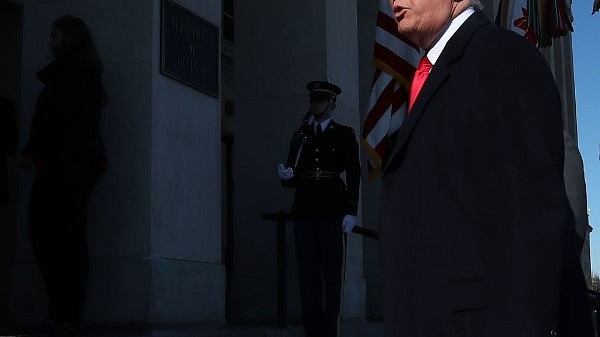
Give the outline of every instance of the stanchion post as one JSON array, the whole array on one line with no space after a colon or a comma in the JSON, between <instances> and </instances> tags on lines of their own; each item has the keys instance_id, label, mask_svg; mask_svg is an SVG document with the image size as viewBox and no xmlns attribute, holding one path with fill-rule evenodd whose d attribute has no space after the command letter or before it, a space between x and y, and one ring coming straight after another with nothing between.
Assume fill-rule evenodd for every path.
<instances>
[{"instance_id":1,"label":"stanchion post","mask_svg":"<svg viewBox=\"0 0 600 337\"><path fill-rule=\"evenodd\" d=\"M267 220L277 222L277 323L279 328L287 328L288 324L287 301L287 222L292 220L291 215L282 210L277 213L265 213L261 214L261 218Z\"/></svg>"}]
</instances>

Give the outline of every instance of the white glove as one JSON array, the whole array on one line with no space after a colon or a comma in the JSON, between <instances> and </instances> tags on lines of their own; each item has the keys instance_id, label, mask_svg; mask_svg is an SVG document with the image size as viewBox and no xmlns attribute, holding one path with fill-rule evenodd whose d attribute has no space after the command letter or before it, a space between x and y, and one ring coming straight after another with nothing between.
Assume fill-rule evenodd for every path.
<instances>
[{"instance_id":1,"label":"white glove","mask_svg":"<svg viewBox=\"0 0 600 337\"><path fill-rule=\"evenodd\" d=\"M288 180L294 177L294 173L292 168L291 167L287 167L287 169L283 164L279 164L278 169L278 174L281 180Z\"/></svg>"},{"instance_id":2,"label":"white glove","mask_svg":"<svg viewBox=\"0 0 600 337\"><path fill-rule=\"evenodd\" d=\"M342 229L346 234L351 232L356 223L356 216L347 214L349 215L345 215L342 222Z\"/></svg>"}]
</instances>

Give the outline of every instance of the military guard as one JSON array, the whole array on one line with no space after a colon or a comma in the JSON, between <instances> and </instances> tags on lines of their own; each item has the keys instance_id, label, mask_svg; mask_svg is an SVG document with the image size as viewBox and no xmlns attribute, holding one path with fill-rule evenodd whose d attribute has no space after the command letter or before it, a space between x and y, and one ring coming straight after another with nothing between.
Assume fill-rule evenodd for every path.
<instances>
[{"instance_id":1,"label":"military guard","mask_svg":"<svg viewBox=\"0 0 600 337\"><path fill-rule=\"evenodd\" d=\"M346 235L355 226L357 213L360 178L360 166L358 145L353 128L336 123L330 116L336 105L336 97L342 92L339 87L329 81L312 81L307 84L310 101L310 108L300 128L293 134L287 162L278 166L278 173L284 187L295 188L295 195L292 207L295 225L295 239L303 320L305 332L308 337L339 337L341 317L342 298L345 268ZM345 182L340 175L345 172ZM323 304L323 288L325 293Z\"/></svg>"}]
</instances>

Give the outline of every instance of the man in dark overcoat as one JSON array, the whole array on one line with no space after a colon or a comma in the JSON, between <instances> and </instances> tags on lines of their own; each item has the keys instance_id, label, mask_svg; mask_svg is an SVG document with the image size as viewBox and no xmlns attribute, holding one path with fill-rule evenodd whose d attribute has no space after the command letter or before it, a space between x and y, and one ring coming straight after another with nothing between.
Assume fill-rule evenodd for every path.
<instances>
[{"instance_id":1,"label":"man in dark overcoat","mask_svg":"<svg viewBox=\"0 0 600 337\"><path fill-rule=\"evenodd\" d=\"M495 337L518 336L536 337L541 336L592 337L590 310L583 275L578 259L577 237L563 179L564 152L561 101L553 76L541 53L524 38L493 25L481 11L479 0L390 0L399 33L424 50L423 65L430 64L429 70L417 70L427 75L419 93L410 89L414 101L397 135L392 154L383 169L380 237L384 328L386 337L457 336Z\"/></svg>"}]
</instances>

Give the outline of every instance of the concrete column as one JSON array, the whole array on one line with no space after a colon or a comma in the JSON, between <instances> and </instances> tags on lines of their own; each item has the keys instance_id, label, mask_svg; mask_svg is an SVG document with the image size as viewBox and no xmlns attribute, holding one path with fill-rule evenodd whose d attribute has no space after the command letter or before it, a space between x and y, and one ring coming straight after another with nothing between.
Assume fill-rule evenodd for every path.
<instances>
[{"instance_id":1,"label":"concrete column","mask_svg":"<svg viewBox=\"0 0 600 337\"><path fill-rule=\"evenodd\" d=\"M359 104L358 41L357 5L356 1L338 0L327 0L326 5L326 17L327 51L327 76L343 88L343 94L338 97L334 118L344 124L351 126L356 132L357 140L360 145L361 123ZM349 235L347 256L346 277L344 296L344 308L343 313L345 317L364 318L366 311L366 286L363 274L363 238L356 235ZM359 224L362 224L362 211L358 211ZM366 166L362 170L366 172Z\"/></svg>"},{"instance_id":2,"label":"concrete column","mask_svg":"<svg viewBox=\"0 0 600 337\"><path fill-rule=\"evenodd\" d=\"M35 77L36 72L51 61L47 45L51 23L64 13L79 16L87 22L105 67L104 82L111 100L104 111L102 124L110 165L93 194L90 207L88 234L92 261L85 320L91 322L196 322L224 320L225 273L221 261L220 100L160 74L160 34L161 0L131 0L59 0L53 1L20 1L23 6L23 59L21 97L21 147L26 139L36 97L42 87ZM22 323L36 322L44 318L46 309L45 292L26 234L26 210L32 176L20 174L16 260L13 268L11 306L15 321ZM221 0L180 0L176 2L220 27Z\"/></svg>"}]
</instances>

